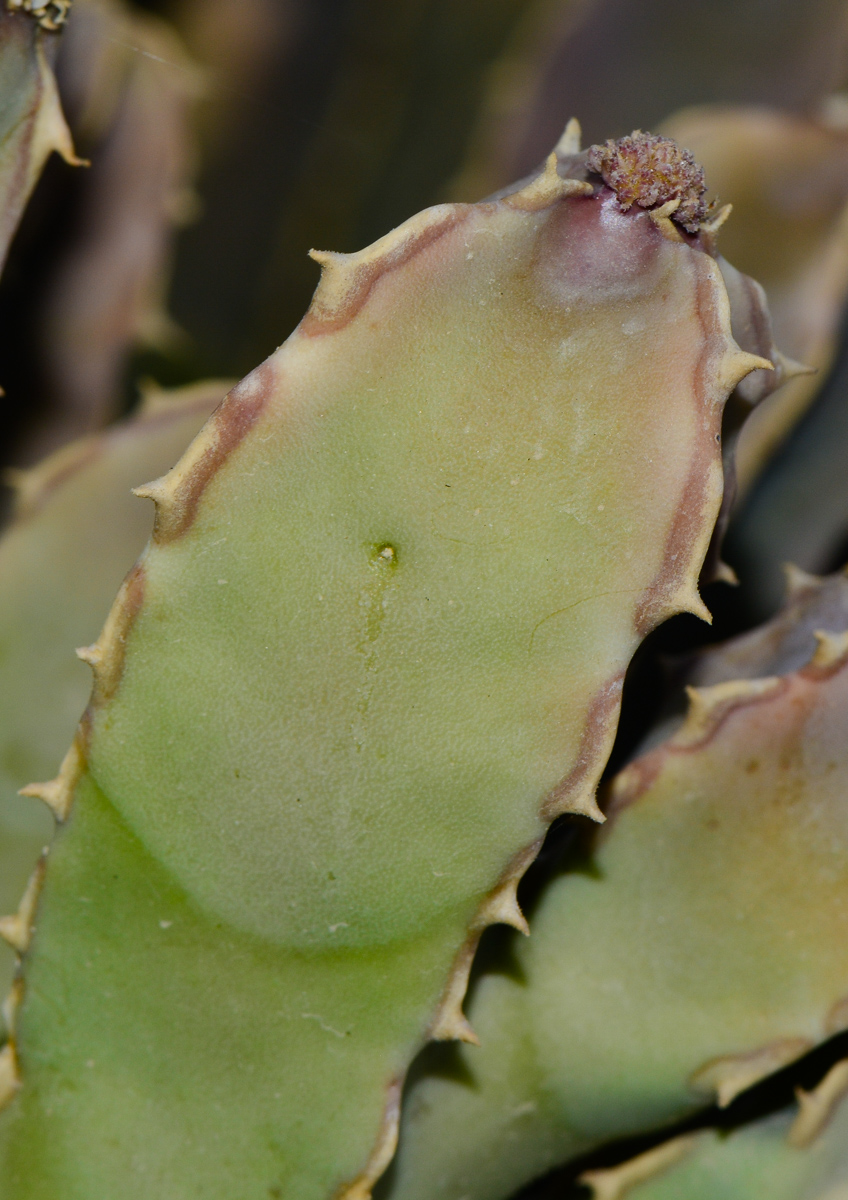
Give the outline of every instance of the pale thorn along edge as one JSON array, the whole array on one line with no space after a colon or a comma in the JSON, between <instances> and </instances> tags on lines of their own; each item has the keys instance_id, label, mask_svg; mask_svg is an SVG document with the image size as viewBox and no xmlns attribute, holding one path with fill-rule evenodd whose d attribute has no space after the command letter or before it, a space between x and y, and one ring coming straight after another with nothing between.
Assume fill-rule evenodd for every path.
<instances>
[{"instance_id":1,"label":"pale thorn along edge","mask_svg":"<svg viewBox=\"0 0 848 1200\"><path fill-rule=\"evenodd\" d=\"M660 232L670 241L683 243L684 239L681 231L674 223L671 218L681 204L681 197L674 197L658 207L648 210L648 215Z\"/></svg>"},{"instance_id":2,"label":"pale thorn along edge","mask_svg":"<svg viewBox=\"0 0 848 1200\"><path fill-rule=\"evenodd\" d=\"M832 636L848 628L848 578L844 570L825 577L811 575L792 564L784 564L785 596L780 608L771 619L761 626L697 654L688 673L691 681L696 687L706 687L718 683L788 674L810 664L816 645L814 630L826 630Z\"/></svg>"},{"instance_id":3,"label":"pale thorn along edge","mask_svg":"<svg viewBox=\"0 0 848 1200\"><path fill-rule=\"evenodd\" d=\"M788 380L802 376L816 375L819 371L818 367L802 363L776 350L775 355L775 369L781 372L783 380Z\"/></svg>"},{"instance_id":4,"label":"pale thorn along edge","mask_svg":"<svg viewBox=\"0 0 848 1200\"><path fill-rule=\"evenodd\" d=\"M675 747L694 746L709 739L724 716L737 706L740 701L763 697L779 689L781 685L779 677L774 676L753 680L740 680L717 684L707 687L686 686L686 693L689 700L689 707L683 724L673 737L672 743ZM626 785L626 767L616 786L616 792Z\"/></svg>"},{"instance_id":5,"label":"pale thorn along edge","mask_svg":"<svg viewBox=\"0 0 848 1200\"><path fill-rule=\"evenodd\" d=\"M45 56L43 47L39 41L36 49L43 91L43 97L33 134L33 143L38 146L41 154L41 161L45 161L51 152L55 151L71 166L90 166L89 161L76 155L72 136L62 109L56 77Z\"/></svg>"},{"instance_id":6,"label":"pale thorn along edge","mask_svg":"<svg viewBox=\"0 0 848 1200\"><path fill-rule=\"evenodd\" d=\"M25 468L7 467L2 472L2 478L14 491L13 519L17 520L36 513L60 481L84 467L97 452L102 439L114 434L119 438L138 420L147 417L172 415L176 420L183 405L188 406L218 395L222 398L235 386L236 380L216 378L174 389L161 388L150 380L139 380L140 401L133 415L123 422L118 422L100 431L84 435L58 448L33 465Z\"/></svg>"},{"instance_id":7,"label":"pale thorn along edge","mask_svg":"<svg viewBox=\"0 0 848 1200\"><path fill-rule=\"evenodd\" d=\"M623 1200L629 1190L668 1170L688 1156L694 1149L700 1139L698 1133L682 1136L661 1144L632 1159L612 1168L587 1171L580 1176L578 1182L592 1189L593 1200Z\"/></svg>"},{"instance_id":8,"label":"pale thorn along edge","mask_svg":"<svg viewBox=\"0 0 848 1200\"><path fill-rule=\"evenodd\" d=\"M848 1093L848 1059L839 1061L832 1067L817 1086L809 1092L800 1088L796 1089L796 1097L799 1107L798 1114L788 1134L789 1144L801 1149L810 1146L827 1126L840 1103Z\"/></svg>"},{"instance_id":9,"label":"pale thorn along edge","mask_svg":"<svg viewBox=\"0 0 848 1200\"><path fill-rule=\"evenodd\" d=\"M17 912L10 916L0 918L0 935L15 952L19 962L29 947L34 929L34 918L45 872L48 850L45 848L29 880ZM16 1013L23 994L23 982L19 976L13 982L11 990L3 1004L3 1015L8 1031L8 1041L0 1052L0 1112L14 1099L21 1085L14 1039Z\"/></svg>"},{"instance_id":10,"label":"pale thorn along edge","mask_svg":"<svg viewBox=\"0 0 848 1200\"><path fill-rule=\"evenodd\" d=\"M833 1005L826 1019L825 1028L828 1035L832 1035L845 1032L848 1028L848 995Z\"/></svg>"},{"instance_id":11,"label":"pale thorn along edge","mask_svg":"<svg viewBox=\"0 0 848 1200\"><path fill-rule=\"evenodd\" d=\"M544 171L519 191L504 198L504 202L523 211L533 212L547 207L559 199L570 196L591 195L594 189L591 183L562 177L559 175L557 154L555 150L547 158Z\"/></svg>"},{"instance_id":12,"label":"pale thorn along edge","mask_svg":"<svg viewBox=\"0 0 848 1200\"><path fill-rule=\"evenodd\" d=\"M816 640L816 648L809 665L814 668L828 669L835 666L842 661L848 652L848 630L835 634L821 630L817 630L813 632Z\"/></svg>"},{"instance_id":13,"label":"pale thorn along edge","mask_svg":"<svg viewBox=\"0 0 848 1200\"><path fill-rule=\"evenodd\" d=\"M17 911L14 915L0 918L0 935L20 957L25 954L30 944L36 907L46 866L47 851L45 849L31 876Z\"/></svg>"},{"instance_id":14,"label":"pale thorn along edge","mask_svg":"<svg viewBox=\"0 0 848 1200\"><path fill-rule=\"evenodd\" d=\"M813 574L806 571L793 562L784 562L782 568L786 584L787 598L791 599L800 593L810 588L817 588L821 585L822 577Z\"/></svg>"},{"instance_id":15,"label":"pale thorn along edge","mask_svg":"<svg viewBox=\"0 0 848 1200\"><path fill-rule=\"evenodd\" d=\"M15 1097L21 1085L16 1056L13 1042L9 1040L0 1052L0 1111L8 1106Z\"/></svg>"},{"instance_id":16,"label":"pale thorn along edge","mask_svg":"<svg viewBox=\"0 0 848 1200\"><path fill-rule=\"evenodd\" d=\"M29 880L17 912L10 916L0 918L0 935L15 952L19 962L29 947L34 927L34 918L45 872L48 850L45 848ZM3 1014L8 1031L8 1041L0 1052L0 1111L6 1108L15 1097L21 1085L15 1046L15 1016L23 994L23 982L19 975L13 983L11 990L3 1004Z\"/></svg>"},{"instance_id":17,"label":"pale thorn along edge","mask_svg":"<svg viewBox=\"0 0 848 1200\"><path fill-rule=\"evenodd\" d=\"M554 149L554 154L558 157L564 157L578 154L581 150L582 138L582 131L580 123L577 118L572 117L567 123Z\"/></svg>"},{"instance_id":18,"label":"pale thorn along edge","mask_svg":"<svg viewBox=\"0 0 848 1200\"><path fill-rule=\"evenodd\" d=\"M714 1095L719 1108L727 1108L735 1098L752 1086L800 1058L814 1046L808 1038L792 1037L778 1040L744 1054L724 1056L702 1066L692 1075L690 1083L698 1090Z\"/></svg>"},{"instance_id":19,"label":"pale thorn along edge","mask_svg":"<svg viewBox=\"0 0 848 1200\"><path fill-rule=\"evenodd\" d=\"M536 841L520 852L512 862L502 883L495 888L479 910L468 937L458 954L429 1031L429 1038L435 1041L459 1040L478 1046L480 1041L465 1015L462 1008L472 966L481 935L488 926L499 923L511 926L527 937L530 933L530 928L518 904L517 889L522 876L541 848L541 841ZM590 812L586 814L599 821L605 820L599 808L596 815Z\"/></svg>"},{"instance_id":20,"label":"pale thorn along edge","mask_svg":"<svg viewBox=\"0 0 848 1200\"><path fill-rule=\"evenodd\" d=\"M83 770L84 760L79 734L77 734L64 758L58 775L51 781L30 784L20 790L19 795L42 800L52 812L58 823L64 822L70 814L74 790Z\"/></svg>"},{"instance_id":21,"label":"pale thorn along edge","mask_svg":"<svg viewBox=\"0 0 848 1200\"><path fill-rule=\"evenodd\" d=\"M387 1089L386 1104L378 1137L364 1169L359 1177L346 1187L340 1200L371 1200L372 1188L388 1168L396 1152L399 1140L404 1079L399 1078L392 1081ZM464 1039L476 1044L477 1040L471 1031L471 1036Z\"/></svg>"},{"instance_id":22,"label":"pale thorn along edge","mask_svg":"<svg viewBox=\"0 0 848 1200\"><path fill-rule=\"evenodd\" d=\"M762 369L770 371L775 371L774 364L767 359L740 349L735 355L725 362L722 382L731 389L755 369Z\"/></svg>"},{"instance_id":23,"label":"pale thorn along edge","mask_svg":"<svg viewBox=\"0 0 848 1200\"><path fill-rule=\"evenodd\" d=\"M63 112L55 75L45 55L41 28L33 28L35 43L33 49L36 71L34 107L35 114L17 153L22 159L11 183L4 188L6 206L0 226L0 266L5 260L8 248L26 202L49 156L55 151L71 166L88 166L88 162L76 155L70 130ZM22 136L13 129L6 131L11 144L11 151L15 154L14 141ZM16 6L7 3L6 12L14 14Z\"/></svg>"},{"instance_id":24,"label":"pale thorn along edge","mask_svg":"<svg viewBox=\"0 0 848 1200\"><path fill-rule=\"evenodd\" d=\"M714 215L701 223L700 228L702 232L709 234L716 234L725 223L732 213L733 206L730 202L720 208Z\"/></svg>"},{"instance_id":25,"label":"pale thorn along edge","mask_svg":"<svg viewBox=\"0 0 848 1200\"><path fill-rule=\"evenodd\" d=\"M124 645L131 619L130 599L137 581L136 572L134 568L124 581L99 637L94 644L76 650L77 656L92 668L93 684L90 705L95 708L114 694L122 674ZM68 797L66 803L68 812L73 793L84 766L84 759L81 747L73 745L56 780L36 787L53 789L54 784L58 785L56 792L60 798ZM34 795L42 794L23 789L21 794Z\"/></svg>"},{"instance_id":26,"label":"pale thorn along edge","mask_svg":"<svg viewBox=\"0 0 848 1200\"><path fill-rule=\"evenodd\" d=\"M428 1034L432 1039L455 1038L472 1042L477 1040L461 1010L470 969L481 931L493 923L506 922L526 934L527 926L516 899L517 884L542 843L538 840L517 854L478 911L465 943L459 950ZM360 289L371 266L378 261L387 267L433 226L439 226L454 207L445 205L429 210L360 253L345 255L311 250L310 254L324 268L310 311L318 316L331 314ZM121 589L98 642L78 653L93 668L93 708L113 693L122 673L123 645L132 617L131 599L137 580L132 571ZM219 432L214 420L206 426L171 473L134 491L137 496L153 499L156 505L156 537L164 539L180 524L183 494L198 466L216 448ZM343 1191L348 1200L364 1200L392 1157L398 1138L401 1079L389 1084L381 1131L364 1170ZM551 154L544 171L520 191L504 198L505 205L533 213L565 197L593 194L592 184L559 177L556 153ZM39 797L49 805L60 821L68 817L74 789L85 767L82 743L78 734L55 780L22 789L22 794ZM753 369L774 369L771 361L737 348L731 343L717 364L716 385L728 392ZM565 803L553 794L544 807L546 821L566 811L579 812L598 821L604 820L595 799L593 778ZM710 615L699 595L691 572L663 602L666 613L683 610L710 621ZM663 224L677 205L647 214L665 237L669 235ZM619 679L605 699L616 701L622 685ZM673 229L675 242L684 240ZM37 883L33 888L33 906L37 895Z\"/></svg>"},{"instance_id":27,"label":"pale thorn along edge","mask_svg":"<svg viewBox=\"0 0 848 1200\"><path fill-rule=\"evenodd\" d=\"M733 680L705 686L686 685L685 690L688 701L686 712L673 734L661 743L670 748L694 748L710 740L718 725L739 703L764 697L782 687L779 676L769 676L764 678ZM634 789L639 790L642 782L640 755L631 763L622 768L611 783L610 792L614 807L628 802Z\"/></svg>"}]
</instances>

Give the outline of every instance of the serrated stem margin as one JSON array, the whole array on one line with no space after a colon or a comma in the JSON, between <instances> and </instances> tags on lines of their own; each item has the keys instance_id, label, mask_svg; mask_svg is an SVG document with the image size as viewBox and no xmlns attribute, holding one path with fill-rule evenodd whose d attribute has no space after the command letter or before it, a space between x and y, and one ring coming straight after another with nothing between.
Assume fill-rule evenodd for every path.
<instances>
[{"instance_id":1,"label":"serrated stem margin","mask_svg":"<svg viewBox=\"0 0 848 1200\"><path fill-rule=\"evenodd\" d=\"M668 617L686 611L711 619L698 593L697 582L720 504L722 487L721 461L717 440L722 404L713 398L717 389L724 398L748 372L772 364L737 347L730 332L730 309L716 265L705 255L709 268L697 285L697 309L703 329L703 348L691 387L706 415L700 418L682 502L668 534L661 568L636 607L634 632L640 639ZM270 358L231 390L173 470L135 493L155 501L156 513L152 545L161 547L189 533L203 492L264 411L277 381L277 366ZM425 211L359 254L340 255L312 252L323 267L322 280L298 331L307 336L326 335L349 324L386 271L394 270L464 220L475 205L444 205ZM94 673L92 697L73 746L56 780L23 790L46 801L61 820L67 818L74 790L85 765L93 713L118 690L123 670L126 641L144 598L145 564L143 557L126 579L96 643L82 652ZM514 855L497 884L478 908L459 951L424 1039L477 1040L461 1010L471 965L483 929L505 921L526 933L526 925L515 898L519 881L541 846L539 838ZM615 737L623 678L618 673L603 685L591 703L574 769L542 802L539 819L546 826L564 812L604 820L594 795ZM362 1172L339 1192L339 1200L367 1200L372 1187L391 1161L397 1141L404 1072L386 1081L383 1117L375 1144ZM552 204L585 202L593 188L554 177L550 162L545 173L505 199L486 203L535 213ZM680 243L681 252L690 253L688 244Z\"/></svg>"}]
</instances>

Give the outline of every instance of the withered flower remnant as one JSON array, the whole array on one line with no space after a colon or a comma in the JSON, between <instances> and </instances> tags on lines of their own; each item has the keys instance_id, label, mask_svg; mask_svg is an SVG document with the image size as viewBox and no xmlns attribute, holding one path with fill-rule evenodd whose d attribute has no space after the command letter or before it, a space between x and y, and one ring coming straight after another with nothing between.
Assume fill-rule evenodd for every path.
<instances>
[{"instance_id":1,"label":"withered flower remnant","mask_svg":"<svg viewBox=\"0 0 848 1200\"><path fill-rule=\"evenodd\" d=\"M703 171L690 152L679 147L673 139L636 130L629 136L590 147L587 153L588 169L598 174L615 193L622 208L627 212L634 203L649 210L679 198L679 204L673 212L673 219L690 233L696 233L708 212L708 206L704 199L706 188Z\"/></svg>"}]
</instances>

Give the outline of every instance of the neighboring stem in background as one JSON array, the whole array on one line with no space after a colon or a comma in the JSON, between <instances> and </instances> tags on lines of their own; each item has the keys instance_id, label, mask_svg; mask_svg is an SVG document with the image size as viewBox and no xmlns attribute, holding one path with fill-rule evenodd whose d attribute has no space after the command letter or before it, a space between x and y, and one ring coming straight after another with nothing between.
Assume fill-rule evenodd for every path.
<instances>
[{"instance_id":1,"label":"neighboring stem in background","mask_svg":"<svg viewBox=\"0 0 848 1200\"><path fill-rule=\"evenodd\" d=\"M723 237L723 249L735 266L756 278L766 291L777 343L794 361L796 376L778 395L765 401L744 425L736 447L738 489L737 506L823 386L836 353L848 285L848 110L845 100L832 96L816 119L796 116L771 109L718 105L685 110L664 121L663 130L691 150L704 167L711 194L733 205L733 216Z\"/></svg>"},{"instance_id":2,"label":"neighboring stem in background","mask_svg":"<svg viewBox=\"0 0 848 1200\"><path fill-rule=\"evenodd\" d=\"M162 21L135 11L120 0L76 0L56 55L56 79L74 139L90 165L72 172L60 162L50 161L24 217L0 286L0 380L8 393L0 408L5 434L0 463L27 466L79 435L98 429L125 410L135 392L127 380L133 348L140 344L179 345L179 332L166 315L164 302L174 230L197 210L190 183L196 163L192 111L201 80L174 33ZM10 18L36 28L30 17Z\"/></svg>"},{"instance_id":3,"label":"neighboring stem in background","mask_svg":"<svg viewBox=\"0 0 848 1200\"><path fill-rule=\"evenodd\" d=\"M835 365L819 396L763 473L729 527L726 552L741 573L746 604L754 619L768 616L778 607L783 591L783 564L790 561L816 574L840 568L848 558L848 478L845 467L848 456L848 343L843 325L841 345Z\"/></svg>"}]
</instances>

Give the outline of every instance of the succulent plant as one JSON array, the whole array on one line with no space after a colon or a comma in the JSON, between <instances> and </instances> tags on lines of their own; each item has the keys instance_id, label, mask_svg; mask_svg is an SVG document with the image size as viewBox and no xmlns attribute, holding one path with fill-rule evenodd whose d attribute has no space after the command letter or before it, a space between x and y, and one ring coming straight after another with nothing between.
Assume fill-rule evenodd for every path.
<instances>
[{"instance_id":1,"label":"succulent plant","mask_svg":"<svg viewBox=\"0 0 848 1200\"><path fill-rule=\"evenodd\" d=\"M540 168L482 201L431 206L357 253L311 252L322 273L309 309L289 338L234 388L215 381L147 398L134 414L16 474L16 509L0 542L0 901L24 893L0 928L16 959L0 1056L0 1196L13 1200L147 1199L500 1200L569 1176L605 1200L631 1193L642 1200L819 1200L844 1179L845 1032L848 1028L848 742L848 575L816 578L791 568L785 608L752 632L677 659L662 697L644 691L640 663L657 658L655 630L671 617L711 619L700 589L734 574L720 561L741 422L751 408L778 412L784 437L819 383L779 349L796 334L804 296L827 294L802 350L827 365L846 281L821 248L842 244L840 189L812 233L786 218L786 269L765 256L779 315L773 326L764 288L718 253L730 207L711 200L696 148L641 130L582 150L574 119ZM138 165L109 118L82 207L92 236L67 257L58 329L81 331L112 295L133 295L104 335L66 337L67 394L41 445L68 438L91 357L92 427L121 407L120 373L142 312L159 311L172 199L187 182L192 68L174 43L110 0L84 0L59 84L81 96L75 131L101 100L91 78L121 80L103 111L170 114L160 173ZM7 245L45 157L54 147L76 161L51 70L69 3L10 2L0 17L0 51L24 79L9 110L0 191ZM710 1129L788 1072L798 1085L798 1116L760 1110L726 1140ZM169 46L184 82L165 97L119 39L137 27L145 54ZM108 191L121 246L135 210L149 253L123 258L92 214ZM123 145L117 193L97 179L114 138ZM461 20L455 49L479 75L484 54ZM639 737L617 732L626 676ZM364 200L357 188L328 205L350 222ZM518 16L504 0L492 46ZM90 702L70 648L94 671ZM807 159L787 133L789 174ZM775 189L758 175L751 188L767 207ZM48 850L43 821L42 800L58 825ZM124 184L138 168L149 186L142 197ZM823 131L826 159L842 142Z\"/></svg>"},{"instance_id":2,"label":"succulent plant","mask_svg":"<svg viewBox=\"0 0 848 1200\"><path fill-rule=\"evenodd\" d=\"M539 176L496 202L428 210L358 256L318 255L324 275L309 312L287 343L230 394L176 469L142 492L158 505L152 546L125 582L99 641L83 653L96 672L92 703L57 780L34 788L62 821L38 903L38 939L28 948L41 868L8 929L27 964L16 991L14 1035L5 1051L11 1104L3 1123L5 1173L17 1188L91 1195L129 1186L229 1195L248 1178L293 1195L365 1194L394 1151L400 1085L409 1061L426 1038L476 1039L460 1008L480 931L503 920L524 929L515 890L551 819L567 811L599 817L593 794L614 736L623 672L641 637L674 611L705 613L695 585L721 501L720 422L723 399L750 370L772 366L733 342L728 295L712 255L712 229L687 237L672 219L680 194L624 212L614 192L577 169L571 144L570 177L561 176L556 153ZM228 1002L217 993L226 969Z\"/></svg>"}]
</instances>

